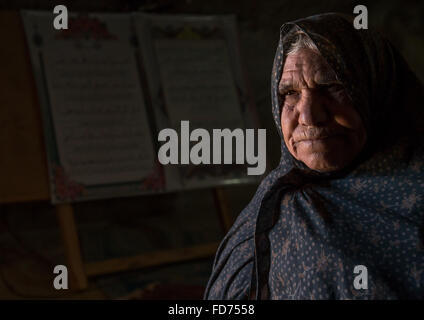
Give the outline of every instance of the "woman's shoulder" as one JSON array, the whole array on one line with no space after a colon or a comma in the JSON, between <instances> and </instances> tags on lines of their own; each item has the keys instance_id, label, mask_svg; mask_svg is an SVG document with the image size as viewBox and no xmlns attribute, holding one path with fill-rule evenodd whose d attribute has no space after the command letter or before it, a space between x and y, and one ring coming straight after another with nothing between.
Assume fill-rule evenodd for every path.
<instances>
[{"instance_id":1,"label":"woman's shoulder","mask_svg":"<svg viewBox=\"0 0 424 320\"><path fill-rule=\"evenodd\" d=\"M273 180L275 179L271 172L261 183L252 199L242 212L238 216L230 229L222 241L217 251L214 262L212 273L205 292L205 299L246 299L249 295L251 281L254 261L255 249L255 233L257 216L261 202L265 193L269 190Z\"/></svg>"}]
</instances>

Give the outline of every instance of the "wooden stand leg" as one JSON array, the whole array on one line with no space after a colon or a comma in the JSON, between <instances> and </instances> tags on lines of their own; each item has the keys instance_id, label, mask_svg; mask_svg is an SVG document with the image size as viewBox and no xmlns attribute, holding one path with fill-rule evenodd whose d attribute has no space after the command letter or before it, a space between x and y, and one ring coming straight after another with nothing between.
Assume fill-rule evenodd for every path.
<instances>
[{"instance_id":1,"label":"wooden stand leg","mask_svg":"<svg viewBox=\"0 0 424 320\"><path fill-rule=\"evenodd\" d=\"M61 204L56 206L56 210L63 240L67 262L68 271L70 274L70 287L79 290L87 289L87 277L84 270L78 236L75 223L73 209L70 204Z\"/></svg>"},{"instance_id":2,"label":"wooden stand leg","mask_svg":"<svg viewBox=\"0 0 424 320\"><path fill-rule=\"evenodd\" d=\"M228 205L228 203L223 190L219 188L215 188L213 189L216 206L218 210L218 214L221 222L221 224L225 232L227 232L231 227L233 223L233 220L229 212L230 212Z\"/></svg>"}]
</instances>

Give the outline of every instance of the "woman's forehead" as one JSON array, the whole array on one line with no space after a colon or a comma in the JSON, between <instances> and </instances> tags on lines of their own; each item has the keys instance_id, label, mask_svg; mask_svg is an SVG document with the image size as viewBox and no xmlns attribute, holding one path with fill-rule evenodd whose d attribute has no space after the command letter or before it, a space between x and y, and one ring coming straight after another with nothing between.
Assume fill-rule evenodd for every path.
<instances>
[{"instance_id":1,"label":"woman's forehead","mask_svg":"<svg viewBox=\"0 0 424 320\"><path fill-rule=\"evenodd\" d=\"M337 77L334 71L321 55L318 53L308 49L301 49L296 53L288 55L284 64L280 82L280 86L288 85L294 81L298 81L302 78L307 77L322 82L335 81Z\"/></svg>"}]
</instances>

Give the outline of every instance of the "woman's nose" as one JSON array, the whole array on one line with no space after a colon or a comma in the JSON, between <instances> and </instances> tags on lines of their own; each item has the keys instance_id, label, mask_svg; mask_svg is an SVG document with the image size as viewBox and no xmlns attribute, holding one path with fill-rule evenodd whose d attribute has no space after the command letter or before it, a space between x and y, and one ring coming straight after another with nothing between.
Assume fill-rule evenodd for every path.
<instances>
[{"instance_id":1,"label":"woman's nose","mask_svg":"<svg viewBox=\"0 0 424 320\"><path fill-rule=\"evenodd\" d=\"M298 104L298 108L299 116L298 120L299 124L306 126L318 126L326 123L329 119L328 112L325 107L323 99L320 94L314 90L303 90L302 92L301 99Z\"/></svg>"}]
</instances>

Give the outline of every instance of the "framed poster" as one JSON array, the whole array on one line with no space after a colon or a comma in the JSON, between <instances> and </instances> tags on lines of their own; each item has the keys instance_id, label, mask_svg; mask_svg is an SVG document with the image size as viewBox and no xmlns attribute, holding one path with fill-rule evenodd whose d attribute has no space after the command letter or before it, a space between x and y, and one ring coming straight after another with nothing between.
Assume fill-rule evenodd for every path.
<instances>
[{"instance_id":1,"label":"framed poster","mask_svg":"<svg viewBox=\"0 0 424 320\"><path fill-rule=\"evenodd\" d=\"M146 100L140 77L138 57L134 43L135 38L130 14L107 14L69 15L69 29L55 30L52 23L52 12L23 11L22 15L41 107L49 170L52 203L160 192L166 189L162 166L158 164L154 145L155 139L151 130L149 113L146 109Z\"/></svg>"},{"instance_id":2,"label":"framed poster","mask_svg":"<svg viewBox=\"0 0 424 320\"><path fill-rule=\"evenodd\" d=\"M235 16L187 16L134 14L134 21L139 41L145 44L140 51L146 71L152 103L157 121L158 128L172 128L179 132L181 121L189 121L190 130L201 128L208 130L212 138L212 129L241 129L257 127L253 110L253 106L241 66ZM257 182L259 177L247 175L246 165L233 162L232 164L188 164L165 166L167 181L175 187L184 189L242 183ZM232 160L236 158L236 149L233 144L233 155Z\"/></svg>"}]
</instances>

